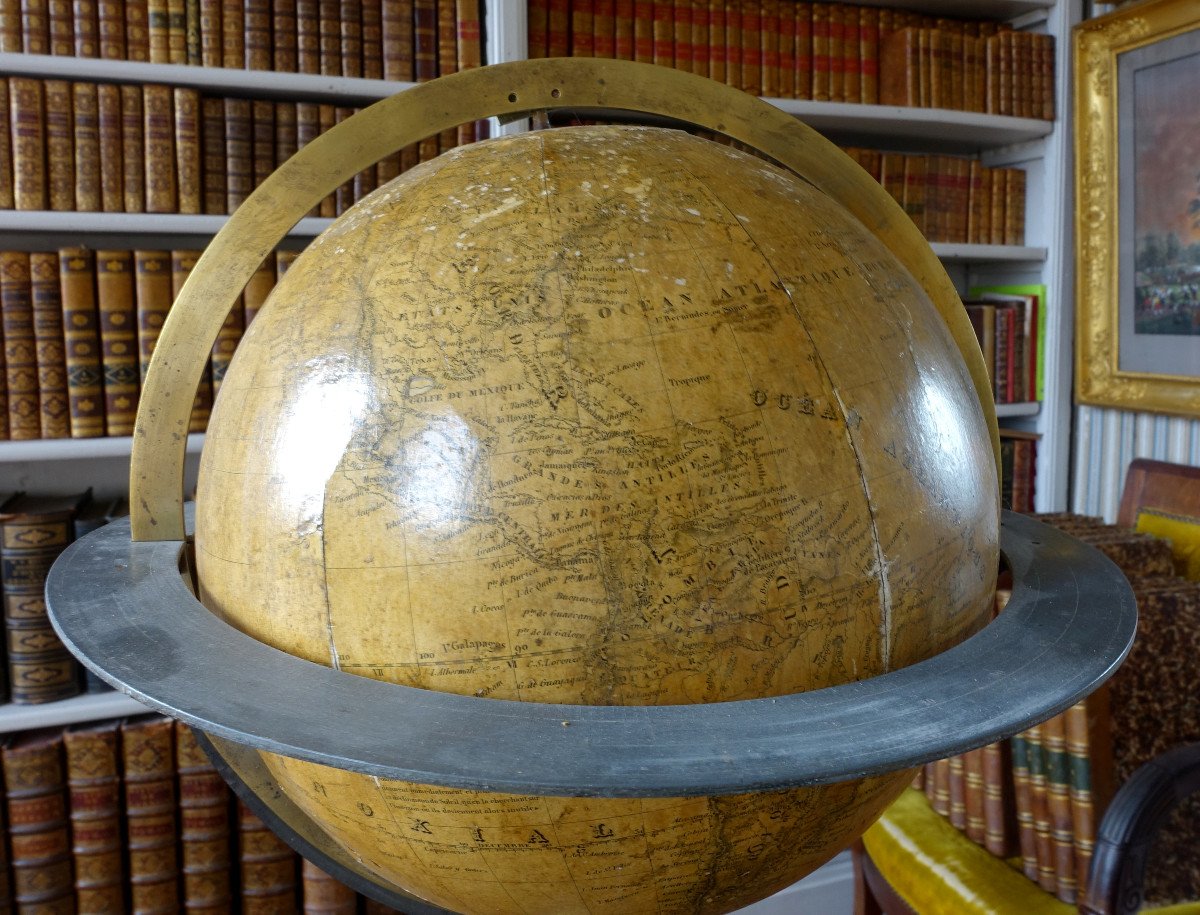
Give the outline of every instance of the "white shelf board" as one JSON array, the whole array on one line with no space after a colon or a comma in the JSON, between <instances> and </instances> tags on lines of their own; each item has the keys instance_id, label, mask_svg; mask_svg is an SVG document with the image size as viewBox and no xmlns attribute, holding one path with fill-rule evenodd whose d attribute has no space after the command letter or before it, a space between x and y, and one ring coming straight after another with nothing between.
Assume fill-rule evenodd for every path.
<instances>
[{"instance_id":1,"label":"white shelf board","mask_svg":"<svg viewBox=\"0 0 1200 915\"><path fill-rule=\"evenodd\" d=\"M65 725L149 712L150 708L130 697L116 691L84 695L54 702L35 705L0 705L0 733L9 733L36 728Z\"/></svg>"},{"instance_id":2,"label":"white shelf board","mask_svg":"<svg viewBox=\"0 0 1200 915\"><path fill-rule=\"evenodd\" d=\"M1040 119L1022 118L944 109L774 98L767 101L821 132L862 135L883 140L931 140L966 148L979 149L1032 141L1048 136L1053 132L1054 122Z\"/></svg>"},{"instance_id":3,"label":"white shelf board","mask_svg":"<svg viewBox=\"0 0 1200 915\"><path fill-rule=\"evenodd\" d=\"M1023 403L1012 403L998 404L995 406L997 418L1028 416L1037 415L1040 411L1041 406L1040 402L1025 402Z\"/></svg>"},{"instance_id":4,"label":"white shelf board","mask_svg":"<svg viewBox=\"0 0 1200 915\"><path fill-rule=\"evenodd\" d=\"M7 75L50 78L91 79L104 82L143 84L155 83L194 88L215 93L282 99L301 98L308 101L327 101L345 105L368 104L411 87L412 83L370 79L168 64L6 52L0 54L0 70Z\"/></svg>"},{"instance_id":5,"label":"white shelf board","mask_svg":"<svg viewBox=\"0 0 1200 915\"><path fill-rule=\"evenodd\" d=\"M43 439L23 441L0 441L0 463L39 461L64 461L105 457L127 457L131 454L132 436L73 439ZM201 432L188 435L187 452L191 454L198 453L202 448L204 436Z\"/></svg>"},{"instance_id":6,"label":"white shelf board","mask_svg":"<svg viewBox=\"0 0 1200 915\"><path fill-rule=\"evenodd\" d=\"M0 210L0 232L52 235L62 237L76 235L213 236L224 226L228 219L226 215L38 211ZM303 237L316 236L332 223L331 218L305 217L298 222L288 235Z\"/></svg>"},{"instance_id":7,"label":"white shelf board","mask_svg":"<svg viewBox=\"0 0 1200 915\"><path fill-rule=\"evenodd\" d=\"M1048 254L1048 249L1044 247L935 243L930 244L936 255L944 262L968 263L1026 263L1037 264L1046 261Z\"/></svg>"}]
</instances>

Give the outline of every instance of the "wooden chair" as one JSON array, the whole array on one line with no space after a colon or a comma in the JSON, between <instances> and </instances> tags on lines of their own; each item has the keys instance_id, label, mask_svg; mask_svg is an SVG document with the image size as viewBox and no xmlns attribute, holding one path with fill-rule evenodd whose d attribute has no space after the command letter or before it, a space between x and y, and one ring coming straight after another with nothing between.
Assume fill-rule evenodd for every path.
<instances>
[{"instance_id":1,"label":"wooden chair","mask_svg":"<svg viewBox=\"0 0 1200 915\"><path fill-rule=\"evenodd\" d=\"M982 915L988 913L1023 915L1113 915L1143 911L1161 913L1200 913L1200 903L1142 910L1142 889L1151 842L1172 811L1188 796L1200 791L1200 742L1171 749L1139 768L1113 796L1098 827L1086 883L1080 887L1075 905L1063 903L1015 868L974 843L931 808L924 795L911 789L889 810L854 849L856 881L856 915ZM1172 537L1179 536L1174 555L1200 554L1200 469L1140 459L1130 464L1117 521L1124 527L1170 524ZM1195 690L1189 677L1176 688Z\"/></svg>"}]
</instances>

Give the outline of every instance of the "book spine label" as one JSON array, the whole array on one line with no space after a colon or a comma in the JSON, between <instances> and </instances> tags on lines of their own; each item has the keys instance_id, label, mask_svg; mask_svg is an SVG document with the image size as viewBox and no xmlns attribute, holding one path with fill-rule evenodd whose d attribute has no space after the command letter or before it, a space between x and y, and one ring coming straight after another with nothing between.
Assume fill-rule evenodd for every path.
<instances>
[{"instance_id":1,"label":"book spine label","mask_svg":"<svg viewBox=\"0 0 1200 915\"><path fill-rule=\"evenodd\" d=\"M103 209L101 191L100 160L100 134L98 88L95 83L77 82L72 86L74 107L74 187L75 209L81 211L99 211Z\"/></svg>"},{"instance_id":2,"label":"book spine label","mask_svg":"<svg viewBox=\"0 0 1200 915\"><path fill-rule=\"evenodd\" d=\"M67 248L59 252L60 274L70 430L72 438L90 438L104 435L103 382L100 345L95 298L95 282L94 263L91 252L82 248Z\"/></svg>"},{"instance_id":3,"label":"book spine label","mask_svg":"<svg viewBox=\"0 0 1200 915\"><path fill-rule=\"evenodd\" d=\"M125 249L96 252L98 313L104 375L106 427L108 435L132 435L139 394L139 376L136 331L136 316L132 253Z\"/></svg>"},{"instance_id":4,"label":"book spine label","mask_svg":"<svg viewBox=\"0 0 1200 915\"><path fill-rule=\"evenodd\" d=\"M123 173L122 186L125 212L133 213L146 212L144 120L142 87L134 85L122 85L120 89L122 113L122 151Z\"/></svg>"},{"instance_id":5,"label":"book spine label","mask_svg":"<svg viewBox=\"0 0 1200 915\"><path fill-rule=\"evenodd\" d=\"M44 112L47 188L50 209L57 211L70 211L75 209L75 153L74 148L72 88L69 82L61 80L46 80L43 87L45 106Z\"/></svg>"},{"instance_id":6,"label":"book spine label","mask_svg":"<svg viewBox=\"0 0 1200 915\"><path fill-rule=\"evenodd\" d=\"M189 214L202 212L201 185L202 164L201 159L201 148L200 99L198 90L179 87L173 89L174 103L174 144L177 188L178 192L177 212Z\"/></svg>"},{"instance_id":7,"label":"book spine label","mask_svg":"<svg viewBox=\"0 0 1200 915\"><path fill-rule=\"evenodd\" d=\"M12 440L27 440L40 438L40 413L35 340L33 328L30 267L29 255L23 252L0 251L0 317L3 329L6 384L8 395L8 433Z\"/></svg>"},{"instance_id":8,"label":"book spine label","mask_svg":"<svg viewBox=\"0 0 1200 915\"><path fill-rule=\"evenodd\" d=\"M30 255L31 292L41 412L40 421L42 438L64 438L70 435L69 413L66 374L58 254L53 252L38 252Z\"/></svg>"},{"instance_id":9,"label":"book spine label","mask_svg":"<svg viewBox=\"0 0 1200 915\"><path fill-rule=\"evenodd\" d=\"M43 84L41 80L11 77L9 83L10 123L13 164L13 195L17 210L43 210L47 208L47 184Z\"/></svg>"},{"instance_id":10,"label":"book spine label","mask_svg":"<svg viewBox=\"0 0 1200 915\"><path fill-rule=\"evenodd\" d=\"M122 112L120 87L114 84L99 84L97 88L99 148L99 171L101 206L104 212L124 212L124 191L123 187L124 167L122 151Z\"/></svg>"}]
</instances>

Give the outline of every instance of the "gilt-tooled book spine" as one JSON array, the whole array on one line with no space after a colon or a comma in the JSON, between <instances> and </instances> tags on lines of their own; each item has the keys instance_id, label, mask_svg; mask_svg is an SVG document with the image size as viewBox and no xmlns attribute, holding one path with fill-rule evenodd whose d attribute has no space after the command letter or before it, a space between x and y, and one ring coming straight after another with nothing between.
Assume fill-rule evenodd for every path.
<instances>
[{"instance_id":1,"label":"gilt-tooled book spine","mask_svg":"<svg viewBox=\"0 0 1200 915\"><path fill-rule=\"evenodd\" d=\"M783 97L781 70L780 46L781 42L780 27L780 3L776 0L766 0L760 5L761 23L761 37L760 50L762 66L762 76L759 90L759 94L766 97Z\"/></svg>"},{"instance_id":2,"label":"gilt-tooled book spine","mask_svg":"<svg viewBox=\"0 0 1200 915\"><path fill-rule=\"evenodd\" d=\"M740 5L741 17L741 67L740 86L742 90L755 95L760 94L763 80L762 29L762 14L759 0L742 0Z\"/></svg>"},{"instance_id":3,"label":"gilt-tooled book spine","mask_svg":"<svg viewBox=\"0 0 1200 915\"><path fill-rule=\"evenodd\" d=\"M796 8L795 4L789 1L779 3L778 34L778 96L785 98L795 98L796 38L795 20ZM706 69L700 75L707 75Z\"/></svg>"},{"instance_id":4,"label":"gilt-tooled book spine","mask_svg":"<svg viewBox=\"0 0 1200 915\"><path fill-rule=\"evenodd\" d=\"M654 7L653 0L631 0L631 10L633 30L633 58L636 62L653 63L653 45ZM548 8L547 56L555 56L556 46L558 42L557 30L564 26L559 20L559 8L566 5L560 0L547 0Z\"/></svg>"},{"instance_id":5,"label":"gilt-tooled book spine","mask_svg":"<svg viewBox=\"0 0 1200 915\"><path fill-rule=\"evenodd\" d=\"M0 78L0 175L6 180L0 181L0 209L13 209L15 205L12 177L14 173L13 168L12 143L9 122L10 103L9 98L9 85L7 79Z\"/></svg>"},{"instance_id":6,"label":"gilt-tooled book spine","mask_svg":"<svg viewBox=\"0 0 1200 915\"><path fill-rule=\"evenodd\" d=\"M139 380L144 382L151 358L172 301L172 269L170 252L157 250L136 250L134 254L138 352L139 356Z\"/></svg>"},{"instance_id":7,"label":"gilt-tooled book spine","mask_svg":"<svg viewBox=\"0 0 1200 915\"><path fill-rule=\"evenodd\" d=\"M272 43L272 68L279 72L297 72L298 64L296 0L275 0L271 5L272 30L268 38Z\"/></svg>"},{"instance_id":8,"label":"gilt-tooled book spine","mask_svg":"<svg viewBox=\"0 0 1200 915\"><path fill-rule=\"evenodd\" d=\"M653 4L652 61L656 65L672 67L674 63L673 31L674 27L674 13L672 0L654 0Z\"/></svg>"},{"instance_id":9,"label":"gilt-tooled book spine","mask_svg":"<svg viewBox=\"0 0 1200 915\"><path fill-rule=\"evenodd\" d=\"M270 70L272 66L271 33L271 0L247 0L244 4L244 23L245 68L255 70Z\"/></svg>"},{"instance_id":10,"label":"gilt-tooled book spine","mask_svg":"<svg viewBox=\"0 0 1200 915\"><path fill-rule=\"evenodd\" d=\"M72 87L74 115L74 194L76 211L94 212L103 210L100 168L101 156L98 87L94 82L75 82Z\"/></svg>"},{"instance_id":11,"label":"gilt-tooled book spine","mask_svg":"<svg viewBox=\"0 0 1200 915\"><path fill-rule=\"evenodd\" d=\"M11 53L21 53L23 49L21 30L21 22L19 2L12 0L6 0L6 2L0 5L0 52Z\"/></svg>"},{"instance_id":12,"label":"gilt-tooled book spine","mask_svg":"<svg viewBox=\"0 0 1200 915\"><path fill-rule=\"evenodd\" d=\"M743 53L741 32L742 22L742 4L731 0L725 5L725 84L735 88L740 87L741 83L742 53Z\"/></svg>"},{"instance_id":13,"label":"gilt-tooled book spine","mask_svg":"<svg viewBox=\"0 0 1200 915\"><path fill-rule=\"evenodd\" d=\"M414 80L413 57L414 38L413 29L413 7L412 0L383 0L381 16L384 78L390 80L410 81ZM531 6L530 15L534 15L534 10ZM540 56L545 56L544 52Z\"/></svg>"},{"instance_id":14,"label":"gilt-tooled book spine","mask_svg":"<svg viewBox=\"0 0 1200 915\"><path fill-rule=\"evenodd\" d=\"M233 901L231 878L232 857L231 850L230 791L197 742L192 730L181 722L175 722L175 745L179 792L180 840L184 906L188 912L228 911Z\"/></svg>"},{"instance_id":15,"label":"gilt-tooled book spine","mask_svg":"<svg viewBox=\"0 0 1200 915\"><path fill-rule=\"evenodd\" d=\"M796 59L795 76L796 82L795 97L801 99L812 99L813 57L812 27L813 23L812 3L799 1L796 5L795 16L795 29Z\"/></svg>"},{"instance_id":16,"label":"gilt-tooled book spine","mask_svg":"<svg viewBox=\"0 0 1200 915\"><path fill-rule=\"evenodd\" d=\"M74 910L74 901L61 732L29 732L10 739L2 749L7 808L14 897L18 912L66 912Z\"/></svg>"},{"instance_id":17,"label":"gilt-tooled book spine","mask_svg":"<svg viewBox=\"0 0 1200 915\"><path fill-rule=\"evenodd\" d=\"M131 893L131 911L137 915L178 912L179 872L176 844L177 839L173 725L172 720L155 716L124 721L121 726L122 757L124 776L124 802L127 825L126 839Z\"/></svg>"},{"instance_id":18,"label":"gilt-tooled book spine","mask_svg":"<svg viewBox=\"0 0 1200 915\"><path fill-rule=\"evenodd\" d=\"M201 137L203 208L206 214L225 214L227 210L227 183L226 167L227 157L225 127L225 104L223 99L206 97L201 99Z\"/></svg>"},{"instance_id":19,"label":"gilt-tooled book spine","mask_svg":"<svg viewBox=\"0 0 1200 915\"><path fill-rule=\"evenodd\" d=\"M880 42L880 53L879 102L884 105L919 106L921 89L919 82L920 77L918 35L919 29L902 29L891 34Z\"/></svg>"},{"instance_id":20,"label":"gilt-tooled book spine","mask_svg":"<svg viewBox=\"0 0 1200 915\"><path fill-rule=\"evenodd\" d=\"M1074 855L1074 837L1066 745L1064 716L1060 714L1046 721L1042 726L1042 730L1047 787L1047 801L1050 818L1051 836L1055 882L1054 892L1062 902L1074 903L1077 888Z\"/></svg>"},{"instance_id":21,"label":"gilt-tooled book spine","mask_svg":"<svg viewBox=\"0 0 1200 915\"><path fill-rule=\"evenodd\" d=\"M320 73L329 76L341 75L341 45L340 0L318 0Z\"/></svg>"},{"instance_id":22,"label":"gilt-tooled book spine","mask_svg":"<svg viewBox=\"0 0 1200 915\"><path fill-rule=\"evenodd\" d=\"M1005 169L1005 202L1004 245L1023 245L1026 196L1026 174L1024 169Z\"/></svg>"},{"instance_id":23,"label":"gilt-tooled book spine","mask_svg":"<svg viewBox=\"0 0 1200 915\"><path fill-rule=\"evenodd\" d=\"M337 120L337 114L334 106L322 103L318 108L318 128L319 134L323 134L333 127ZM330 217L338 215L338 207L337 192L329 195L321 201L319 215L323 217Z\"/></svg>"},{"instance_id":24,"label":"gilt-tooled book spine","mask_svg":"<svg viewBox=\"0 0 1200 915\"><path fill-rule=\"evenodd\" d=\"M150 58L149 35L149 13L147 0L124 0L124 9L126 48L126 53L129 60L148 62Z\"/></svg>"},{"instance_id":25,"label":"gilt-tooled book spine","mask_svg":"<svg viewBox=\"0 0 1200 915\"><path fill-rule=\"evenodd\" d=\"M302 859L303 912L307 915L354 915L357 911L357 895L354 890L337 880L306 859Z\"/></svg>"},{"instance_id":26,"label":"gilt-tooled book spine","mask_svg":"<svg viewBox=\"0 0 1200 915\"><path fill-rule=\"evenodd\" d=\"M11 701L15 704L38 704L71 697L80 691L77 666L55 633L47 617L44 593L46 577L53 562L73 539L73 516L84 497L33 497L21 496L8 503L0 513L0 560L2 568L4 611L7 639Z\"/></svg>"},{"instance_id":27,"label":"gilt-tooled book spine","mask_svg":"<svg viewBox=\"0 0 1200 915\"><path fill-rule=\"evenodd\" d=\"M73 12L71 0L49 0L48 5L49 28L50 34L50 54L57 56L75 56Z\"/></svg>"},{"instance_id":28,"label":"gilt-tooled book spine","mask_svg":"<svg viewBox=\"0 0 1200 915\"><path fill-rule=\"evenodd\" d=\"M194 399L189 422L189 432L204 432L212 411L211 365L207 362ZM172 302L177 298L183 285L199 258L201 252L196 250L175 250L171 254L172 270L172 289L171 298Z\"/></svg>"},{"instance_id":29,"label":"gilt-tooled book spine","mask_svg":"<svg viewBox=\"0 0 1200 915\"><path fill-rule=\"evenodd\" d=\"M13 194L16 210L43 210L47 208L47 187L43 84L41 80L11 77L8 84L10 123L13 165Z\"/></svg>"},{"instance_id":30,"label":"gilt-tooled book spine","mask_svg":"<svg viewBox=\"0 0 1200 915\"><path fill-rule=\"evenodd\" d=\"M352 206L355 199L355 179L351 179L338 187L335 193L336 215L341 215ZM432 157L438 155L438 139L436 136L422 143L423 158L432 143L432 151L428 154ZM335 123L341 123L353 114L353 109L344 107L336 107L335 112Z\"/></svg>"},{"instance_id":31,"label":"gilt-tooled book spine","mask_svg":"<svg viewBox=\"0 0 1200 915\"><path fill-rule=\"evenodd\" d=\"M31 285L29 257L25 252L0 251L0 321L3 329L6 384L8 396L8 430L10 440L40 439L40 415L35 340L33 328Z\"/></svg>"},{"instance_id":32,"label":"gilt-tooled book spine","mask_svg":"<svg viewBox=\"0 0 1200 915\"><path fill-rule=\"evenodd\" d=\"M47 188L50 210L70 211L75 209L75 190L72 92L70 83L62 80L46 80L43 85Z\"/></svg>"},{"instance_id":33,"label":"gilt-tooled book spine","mask_svg":"<svg viewBox=\"0 0 1200 915\"><path fill-rule=\"evenodd\" d=\"M245 33L244 28L245 16L243 0L221 0L222 42L222 64L225 69L243 69L245 65Z\"/></svg>"},{"instance_id":34,"label":"gilt-tooled book spine","mask_svg":"<svg viewBox=\"0 0 1200 915\"><path fill-rule=\"evenodd\" d=\"M456 0L437 0L437 58L438 76L446 76L456 72L458 55L457 43ZM441 133L438 138L438 149L443 152L454 147L457 142L457 131L452 128ZM584 0L590 11L592 0Z\"/></svg>"},{"instance_id":35,"label":"gilt-tooled book spine","mask_svg":"<svg viewBox=\"0 0 1200 915\"><path fill-rule=\"evenodd\" d=\"M23 47L24 53L46 55L50 53L49 11L48 0L22 0L20 5Z\"/></svg>"},{"instance_id":36,"label":"gilt-tooled book spine","mask_svg":"<svg viewBox=\"0 0 1200 915\"><path fill-rule=\"evenodd\" d=\"M339 9L339 26L341 65L342 74L346 76L362 77L362 37L361 0L340 0Z\"/></svg>"},{"instance_id":37,"label":"gilt-tooled book spine","mask_svg":"<svg viewBox=\"0 0 1200 915\"><path fill-rule=\"evenodd\" d=\"M964 758L960 755L948 758L949 774L949 819L952 825L961 831L966 829L965 775Z\"/></svg>"},{"instance_id":38,"label":"gilt-tooled book spine","mask_svg":"<svg viewBox=\"0 0 1200 915\"><path fill-rule=\"evenodd\" d=\"M987 837L985 805L985 791L983 753L982 749L976 749L963 754L964 804L964 831L969 839L983 846Z\"/></svg>"},{"instance_id":39,"label":"gilt-tooled book spine","mask_svg":"<svg viewBox=\"0 0 1200 915\"><path fill-rule=\"evenodd\" d=\"M146 210L151 213L170 213L177 211L178 199L175 158L174 100L171 86L147 84L142 87L145 140Z\"/></svg>"},{"instance_id":40,"label":"gilt-tooled book spine","mask_svg":"<svg viewBox=\"0 0 1200 915\"><path fill-rule=\"evenodd\" d=\"M254 100L251 104L252 137L251 144L252 168L252 187L257 188L271 175L275 167L275 104L268 100Z\"/></svg>"},{"instance_id":41,"label":"gilt-tooled book spine","mask_svg":"<svg viewBox=\"0 0 1200 915\"><path fill-rule=\"evenodd\" d=\"M296 48L297 70L303 73L320 73L320 9L318 0L295 0L296 30Z\"/></svg>"},{"instance_id":42,"label":"gilt-tooled book spine","mask_svg":"<svg viewBox=\"0 0 1200 915\"><path fill-rule=\"evenodd\" d=\"M200 0L184 0L185 46L185 62L189 65L198 66L203 64L203 41L201 31L201 21Z\"/></svg>"},{"instance_id":43,"label":"gilt-tooled book spine","mask_svg":"<svg viewBox=\"0 0 1200 915\"><path fill-rule=\"evenodd\" d=\"M1010 737L1015 804L1019 846L1023 872L1028 879L1037 881L1037 855L1036 828L1034 822L1032 785L1030 767L1030 745L1027 731Z\"/></svg>"},{"instance_id":44,"label":"gilt-tooled book spine","mask_svg":"<svg viewBox=\"0 0 1200 915\"><path fill-rule=\"evenodd\" d=\"M198 90L175 86L173 90L174 100L174 141L176 176L178 192L178 212L187 214L202 213L201 182L202 167L201 147L200 99Z\"/></svg>"},{"instance_id":45,"label":"gilt-tooled book spine","mask_svg":"<svg viewBox=\"0 0 1200 915\"><path fill-rule=\"evenodd\" d=\"M527 7L527 58L532 59L546 58L547 54L548 42L548 16L549 12L547 0L529 0ZM385 0L385 18L386 16L386 5L389 0Z\"/></svg>"},{"instance_id":46,"label":"gilt-tooled book spine","mask_svg":"<svg viewBox=\"0 0 1200 915\"><path fill-rule=\"evenodd\" d=\"M98 437L105 435L103 377L98 319L96 304L94 259L91 251L83 248L66 248L59 251L59 256L70 432L72 438Z\"/></svg>"},{"instance_id":47,"label":"gilt-tooled book spine","mask_svg":"<svg viewBox=\"0 0 1200 915\"><path fill-rule=\"evenodd\" d=\"M860 102L862 76L861 51L859 36L859 10L853 6L843 6L842 11L842 40L841 63L842 75L841 100L849 102Z\"/></svg>"},{"instance_id":48,"label":"gilt-tooled book spine","mask_svg":"<svg viewBox=\"0 0 1200 915\"><path fill-rule=\"evenodd\" d=\"M362 65L362 74L365 79L383 79L382 54L382 15L381 0L362 0L361 9Z\"/></svg>"},{"instance_id":49,"label":"gilt-tooled book spine","mask_svg":"<svg viewBox=\"0 0 1200 915\"><path fill-rule=\"evenodd\" d=\"M187 65L187 44L186 5L185 0L167 0L168 52L168 62L177 65Z\"/></svg>"},{"instance_id":50,"label":"gilt-tooled book spine","mask_svg":"<svg viewBox=\"0 0 1200 915\"><path fill-rule=\"evenodd\" d=\"M613 6L614 30L613 56L618 60L635 60L634 5L633 0L614 0ZM711 0L714 4L718 0Z\"/></svg>"},{"instance_id":51,"label":"gilt-tooled book spine","mask_svg":"<svg viewBox=\"0 0 1200 915\"><path fill-rule=\"evenodd\" d=\"M285 162L293 156L297 149L298 138L297 117L297 103L289 101L275 102L274 109L274 152L273 157L277 167Z\"/></svg>"},{"instance_id":52,"label":"gilt-tooled book spine","mask_svg":"<svg viewBox=\"0 0 1200 915\"><path fill-rule=\"evenodd\" d=\"M104 212L124 212L124 190L123 186L124 168L122 149L122 107L120 86L113 84L99 84L97 88L99 144L99 171L101 206Z\"/></svg>"},{"instance_id":53,"label":"gilt-tooled book spine","mask_svg":"<svg viewBox=\"0 0 1200 915\"><path fill-rule=\"evenodd\" d=\"M223 33L221 0L200 0L200 23L201 65L208 67L223 67Z\"/></svg>"},{"instance_id":54,"label":"gilt-tooled book spine","mask_svg":"<svg viewBox=\"0 0 1200 915\"><path fill-rule=\"evenodd\" d=\"M31 294L39 390L41 438L65 438L70 436L69 412L64 346L62 301L60 285L58 255L54 252L34 252L30 256Z\"/></svg>"},{"instance_id":55,"label":"gilt-tooled book spine","mask_svg":"<svg viewBox=\"0 0 1200 915\"><path fill-rule=\"evenodd\" d=\"M79 912L121 912L125 909L118 730L115 721L96 725L86 725L69 728L63 734L65 751L76 896Z\"/></svg>"},{"instance_id":56,"label":"gilt-tooled book spine","mask_svg":"<svg viewBox=\"0 0 1200 915\"><path fill-rule=\"evenodd\" d=\"M148 39L149 43L149 58L152 63L170 63L169 40L169 20L168 0L147 0Z\"/></svg>"},{"instance_id":57,"label":"gilt-tooled book spine","mask_svg":"<svg viewBox=\"0 0 1200 915\"><path fill-rule=\"evenodd\" d=\"M144 120L142 87L134 85L121 85L123 186L124 208L127 213L142 212L146 210Z\"/></svg>"},{"instance_id":58,"label":"gilt-tooled book spine","mask_svg":"<svg viewBox=\"0 0 1200 915\"><path fill-rule=\"evenodd\" d=\"M309 102L296 102L296 129L297 149L302 149L320 135L320 117L318 104ZM317 204L307 215L314 216L321 216L321 204Z\"/></svg>"},{"instance_id":59,"label":"gilt-tooled book spine","mask_svg":"<svg viewBox=\"0 0 1200 915\"><path fill-rule=\"evenodd\" d=\"M985 836L982 845L996 857L1007 858L1020 852L1016 835L1016 806L1012 788L1012 767L1009 742L1001 742L986 746L980 750L983 770Z\"/></svg>"},{"instance_id":60,"label":"gilt-tooled book spine","mask_svg":"<svg viewBox=\"0 0 1200 915\"><path fill-rule=\"evenodd\" d=\"M136 306L132 251L125 250L101 250L96 252L97 298L104 378L106 429L108 435L132 435L139 397L139 366L136 331Z\"/></svg>"},{"instance_id":61,"label":"gilt-tooled book spine","mask_svg":"<svg viewBox=\"0 0 1200 915\"><path fill-rule=\"evenodd\" d=\"M692 0L674 0L672 7L672 54L674 68L686 72L692 72L693 60L693 50L691 42L691 32L693 16L692 9ZM572 54L579 56L595 56L594 37L584 45L581 53L577 45ZM592 14L594 30L594 4Z\"/></svg>"},{"instance_id":62,"label":"gilt-tooled book spine","mask_svg":"<svg viewBox=\"0 0 1200 915\"><path fill-rule=\"evenodd\" d=\"M226 211L231 214L246 198L253 188L253 132L250 100L226 97L224 101L224 130L226 157Z\"/></svg>"},{"instance_id":63,"label":"gilt-tooled book spine","mask_svg":"<svg viewBox=\"0 0 1200 915\"><path fill-rule=\"evenodd\" d=\"M117 60L126 60L125 26L123 12L124 6L123 0L97 0L99 36L99 55L102 59Z\"/></svg>"},{"instance_id":64,"label":"gilt-tooled book spine","mask_svg":"<svg viewBox=\"0 0 1200 915\"><path fill-rule=\"evenodd\" d=\"M859 88L859 101L866 104L877 104L879 99L879 52L880 36L879 29L879 9L868 7L860 7L859 12L858 34L860 83Z\"/></svg>"},{"instance_id":65,"label":"gilt-tooled book spine","mask_svg":"<svg viewBox=\"0 0 1200 915\"><path fill-rule=\"evenodd\" d=\"M1053 893L1056 886L1052 832L1049 807L1045 746L1042 735L1043 729L1040 724L1025 732L1029 755L1030 789L1031 794L1036 858L1036 881L1046 892Z\"/></svg>"},{"instance_id":66,"label":"gilt-tooled book spine","mask_svg":"<svg viewBox=\"0 0 1200 915\"><path fill-rule=\"evenodd\" d=\"M1065 714L1065 733L1075 854L1075 878L1078 886L1085 886L1091 859L1094 851L1096 830L1096 807L1092 789L1092 762L1093 750L1088 710L1089 702L1085 700L1071 707Z\"/></svg>"},{"instance_id":67,"label":"gilt-tooled book spine","mask_svg":"<svg viewBox=\"0 0 1200 915\"><path fill-rule=\"evenodd\" d=\"M242 912L246 915L262 914L297 910L297 868L298 856L281 840L272 833L261 820L239 801L238 814Z\"/></svg>"},{"instance_id":68,"label":"gilt-tooled book spine","mask_svg":"<svg viewBox=\"0 0 1200 915\"><path fill-rule=\"evenodd\" d=\"M832 97L831 48L831 13L830 4L825 2L814 2L812 6L811 27L811 99L823 101L830 101Z\"/></svg>"}]
</instances>

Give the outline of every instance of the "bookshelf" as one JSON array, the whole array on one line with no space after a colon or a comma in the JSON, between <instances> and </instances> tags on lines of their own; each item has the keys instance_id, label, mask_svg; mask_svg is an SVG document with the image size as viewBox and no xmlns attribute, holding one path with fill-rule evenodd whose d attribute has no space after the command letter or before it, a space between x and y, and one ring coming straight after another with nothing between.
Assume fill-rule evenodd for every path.
<instances>
[{"instance_id":1,"label":"bookshelf","mask_svg":"<svg viewBox=\"0 0 1200 915\"><path fill-rule=\"evenodd\" d=\"M1057 36L1056 122L933 109L781 99L767 100L836 140L917 151L932 149L982 154L986 165L1026 167L1029 183L1025 246L939 244L934 246L961 292L981 284L1045 284L1052 304L1047 327L1046 398L1041 404L1006 404L998 409L1003 425L1039 434L1037 508L1047 510L1065 508L1070 437L1071 318L1067 308L1071 286L1070 241L1070 155L1067 38L1080 13L1080 0L873 0L873 5L917 9L931 13L1000 18ZM131 83L162 82L216 92L363 105L410 87L410 83L262 71L0 53L0 74ZM0 211L0 246L29 250L48 245L199 246L220 228L226 217L204 216ZM130 438L0 442L0 487L61 492L94 485L101 494L123 491L128 473ZM0 732L127 714L143 707L119 694L102 694L41 706L0 708ZM495 62L524 59L527 49L525 0L487 0L486 59ZM302 219L290 236L298 245L322 231L330 220ZM203 436L189 437L189 477L193 482ZM500 133L525 129L519 122L502 126Z\"/></svg>"}]
</instances>

